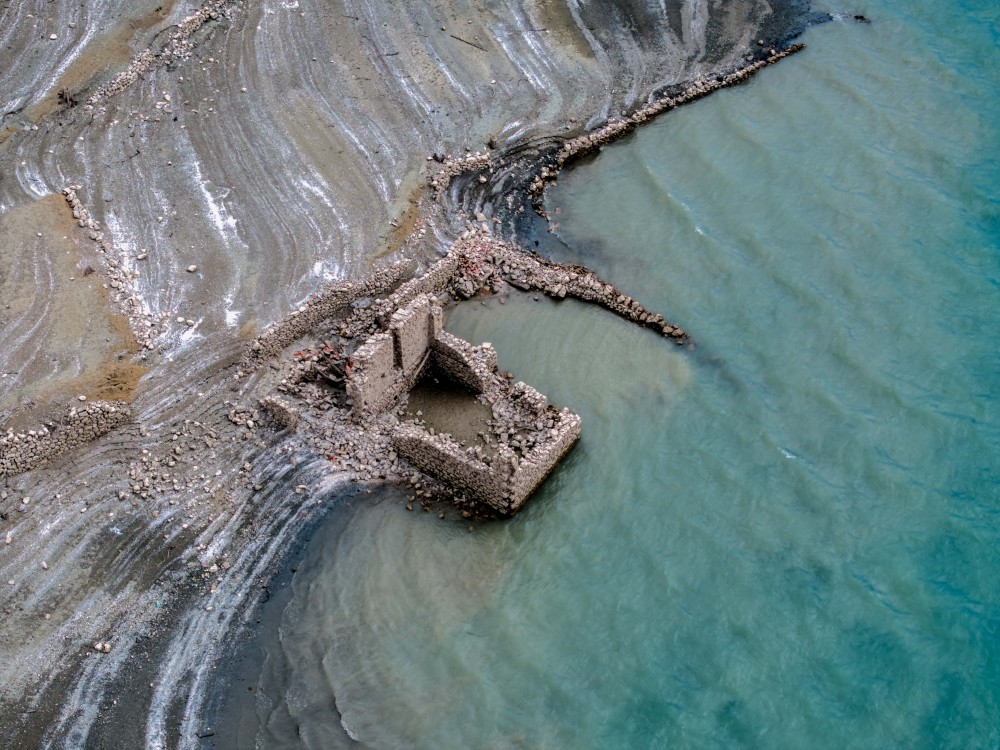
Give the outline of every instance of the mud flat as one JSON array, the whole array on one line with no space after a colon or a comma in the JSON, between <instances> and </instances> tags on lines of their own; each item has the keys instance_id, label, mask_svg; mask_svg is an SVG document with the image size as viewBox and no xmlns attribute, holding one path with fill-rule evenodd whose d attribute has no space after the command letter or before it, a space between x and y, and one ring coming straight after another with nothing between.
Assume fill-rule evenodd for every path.
<instances>
[{"instance_id":1,"label":"mud flat","mask_svg":"<svg viewBox=\"0 0 1000 750\"><path fill-rule=\"evenodd\" d=\"M128 421L25 472L4 476L0 504L0 742L8 746L197 747L206 731L199 717L211 666L224 652L227 633L245 623L284 548L350 480L400 481L435 511L434 481L371 459L392 452L390 432L348 426L324 432L318 413L344 407L315 371L341 321L360 336L377 330L385 316L427 293L444 303L513 286L593 301L678 343L688 343L686 329L607 284L586 268L559 266L518 250L504 218L521 207L544 156L691 82L736 70L757 47L779 49L805 25L801 6L750 2L722 11L709 4L615 5L621 22L609 26L609 4L510 4L491 10L465 3L371 4L330 9L289 3L206 3L194 9L166 3L136 6L110 1L53 11L41 3L9 3L0 10L0 69L11 71L0 118L0 287L2 299L0 412L15 435L52 429L75 399L130 401ZM381 281L342 298L321 296L330 284L363 283L374 271L394 291L386 297ZM459 167L434 189L436 155L457 154ZM278 389L292 374L300 385Z\"/></svg>"}]
</instances>

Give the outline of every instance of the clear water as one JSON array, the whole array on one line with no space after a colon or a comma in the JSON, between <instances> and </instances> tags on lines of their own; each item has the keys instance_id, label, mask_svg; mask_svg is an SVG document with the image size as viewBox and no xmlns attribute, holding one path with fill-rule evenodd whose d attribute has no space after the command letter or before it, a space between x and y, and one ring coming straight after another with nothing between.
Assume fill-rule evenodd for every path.
<instances>
[{"instance_id":1,"label":"clear water","mask_svg":"<svg viewBox=\"0 0 1000 750\"><path fill-rule=\"evenodd\" d=\"M459 335L496 344L504 367L584 416L584 439L524 512L513 521L473 527L405 511L391 492L355 508L341 525L316 535L299 569L260 683L257 741L261 747L334 747L344 729L372 748L996 748L1000 743L1000 19L994 0L895 3L873 0L861 4L873 25L832 23L807 33L808 50L741 86L672 113L567 175L551 193L567 258L584 262L691 333L699 347L683 351L598 309L522 298L458 308L447 325Z\"/></svg>"}]
</instances>

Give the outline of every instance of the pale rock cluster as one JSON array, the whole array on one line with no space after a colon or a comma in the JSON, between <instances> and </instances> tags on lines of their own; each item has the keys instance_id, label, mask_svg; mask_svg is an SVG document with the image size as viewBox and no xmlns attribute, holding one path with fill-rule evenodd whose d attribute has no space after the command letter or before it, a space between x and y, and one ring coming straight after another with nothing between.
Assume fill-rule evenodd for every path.
<instances>
[{"instance_id":1,"label":"pale rock cluster","mask_svg":"<svg viewBox=\"0 0 1000 750\"><path fill-rule=\"evenodd\" d=\"M461 157L454 157L448 156L444 157L440 167L434 170L429 178L429 183L436 195L446 189L454 177L466 173L492 169L492 155L488 152L482 153L478 151ZM485 175L480 180L486 182Z\"/></svg>"},{"instance_id":2,"label":"pale rock cluster","mask_svg":"<svg viewBox=\"0 0 1000 750\"><path fill-rule=\"evenodd\" d=\"M207 0L198 10L184 19L176 26L159 52L146 49L137 54L124 70L102 85L88 98L84 106L91 110L103 101L127 89L157 64L167 64L177 59L185 59L190 56L192 49L190 38L206 23L221 17L234 0Z\"/></svg>"},{"instance_id":3,"label":"pale rock cluster","mask_svg":"<svg viewBox=\"0 0 1000 750\"><path fill-rule=\"evenodd\" d=\"M87 230L89 238L96 243L103 259L110 300L129 322L131 330L139 346L146 350L155 349L154 339L165 330L165 321L170 317L169 311L154 315L145 309L143 297L135 289L135 281L139 276L138 271L131 271L123 267L123 262L113 245L103 232L77 194L82 187L78 185L69 185L61 191L70 207L79 227ZM142 250L136 257L137 261L146 260L149 254Z\"/></svg>"}]
</instances>

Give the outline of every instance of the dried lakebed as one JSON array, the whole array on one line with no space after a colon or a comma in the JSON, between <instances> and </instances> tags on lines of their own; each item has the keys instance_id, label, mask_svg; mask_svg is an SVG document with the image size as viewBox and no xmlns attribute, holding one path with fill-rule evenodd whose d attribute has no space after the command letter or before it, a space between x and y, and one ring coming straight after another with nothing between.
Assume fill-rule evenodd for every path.
<instances>
[{"instance_id":1,"label":"dried lakebed","mask_svg":"<svg viewBox=\"0 0 1000 750\"><path fill-rule=\"evenodd\" d=\"M345 425L341 432L310 431L311 411L343 408L308 388L280 391L281 363L301 338L308 349L317 329L338 323L320 308L332 280L365 278L373 262L388 269L403 255L424 271L455 263L430 291L445 300L512 286L595 303L682 344L688 332L581 267L554 264L517 249L525 212L544 209L540 192L564 164L675 105L738 82L782 56L807 19L797 2L778 9L754 2L721 12L702 3L623 7L620 22L608 24L605 5L484 10L462 3L428 3L407 11L365 4L338 12L263 3L211 2L194 12L168 5L104 2L45 15L32 3L7 5L0 13L9 79L0 138L0 219L18 224L3 234L4 329L0 360L5 437L0 572L3 594L0 739L13 746L198 746L207 668L222 652L224 634L247 618L275 564L296 534L344 484L354 480L414 481L413 472L384 448L384 433ZM42 331L64 331L72 319L113 321L104 341L52 341L56 363L42 368ZM77 446L73 420L112 409L128 422L84 429L104 436ZM131 29L127 59L99 55L107 29ZM432 481L420 479L419 500L449 517ZM93 294L66 296L69 273L98 283ZM40 237L15 212L53 212ZM380 313L374 304L347 313L359 331ZM111 366L119 368L105 390L85 388ZM440 157L488 145L489 156ZM38 278L53 290L39 306ZM21 452L55 437L66 444ZM406 287L402 272L385 289ZM15 31L35 42L12 44ZM60 266L68 249L74 270Z\"/></svg>"}]
</instances>

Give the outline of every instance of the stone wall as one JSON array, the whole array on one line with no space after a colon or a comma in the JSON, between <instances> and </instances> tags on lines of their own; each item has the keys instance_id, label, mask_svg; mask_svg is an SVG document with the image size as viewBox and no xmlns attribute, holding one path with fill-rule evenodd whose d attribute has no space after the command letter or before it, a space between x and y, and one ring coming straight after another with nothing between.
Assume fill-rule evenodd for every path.
<instances>
[{"instance_id":1,"label":"stone wall","mask_svg":"<svg viewBox=\"0 0 1000 750\"><path fill-rule=\"evenodd\" d=\"M428 359L431 343L441 330L442 314L440 306L426 294L420 294L406 307L397 311L391 318L388 332L373 333L355 352L353 368L347 382L347 392L353 402L352 417L363 418L384 410L416 383Z\"/></svg>"},{"instance_id":2,"label":"stone wall","mask_svg":"<svg viewBox=\"0 0 1000 750\"><path fill-rule=\"evenodd\" d=\"M376 333L354 352L354 368L347 382L347 392L353 403L356 413L374 413L383 409L400 387L401 373L395 366L393 337L387 333Z\"/></svg>"},{"instance_id":3,"label":"stone wall","mask_svg":"<svg viewBox=\"0 0 1000 750\"><path fill-rule=\"evenodd\" d=\"M0 438L0 476L12 476L36 467L49 459L95 439L131 419L130 408L123 402L94 401L81 406L71 408L58 426L51 430L44 428L16 434L10 431Z\"/></svg>"},{"instance_id":4,"label":"stone wall","mask_svg":"<svg viewBox=\"0 0 1000 750\"><path fill-rule=\"evenodd\" d=\"M426 354L431 339L430 300L426 295L421 295L409 306L396 312L391 318L389 328L393 339L395 363L404 373L412 372L419 364Z\"/></svg>"},{"instance_id":5,"label":"stone wall","mask_svg":"<svg viewBox=\"0 0 1000 750\"><path fill-rule=\"evenodd\" d=\"M446 483L458 493L466 493L480 502L484 502L501 512L507 507L508 475L499 473L446 435L432 435L412 423L403 423L395 429L392 436L392 444L398 455L414 466Z\"/></svg>"},{"instance_id":6,"label":"stone wall","mask_svg":"<svg viewBox=\"0 0 1000 750\"><path fill-rule=\"evenodd\" d=\"M477 394L485 391L497 367L497 356L495 350L489 342L477 347L443 330L436 335L431 344L433 366L444 376Z\"/></svg>"},{"instance_id":7,"label":"stone wall","mask_svg":"<svg viewBox=\"0 0 1000 750\"><path fill-rule=\"evenodd\" d=\"M423 294L434 296L438 294L450 286L452 278L458 267L458 259L457 254L450 252L429 268L426 273L405 282L391 295L372 306L378 327L383 328L387 327L393 314L397 311L407 306L419 296Z\"/></svg>"},{"instance_id":8,"label":"stone wall","mask_svg":"<svg viewBox=\"0 0 1000 750\"><path fill-rule=\"evenodd\" d=\"M505 513L515 513L553 470L579 439L581 432L581 420L578 415L563 408L558 424L551 432L548 440L538 444L521 459L510 481L510 486Z\"/></svg>"},{"instance_id":9,"label":"stone wall","mask_svg":"<svg viewBox=\"0 0 1000 750\"><path fill-rule=\"evenodd\" d=\"M388 291L406 275L414 271L413 261L403 259L358 281L335 283L312 297L300 308L265 330L252 344L243 364L246 369L254 369L262 362L280 355L285 348L314 329L325 320L331 317L340 309L363 297L373 296Z\"/></svg>"},{"instance_id":10,"label":"stone wall","mask_svg":"<svg viewBox=\"0 0 1000 750\"><path fill-rule=\"evenodd\" d=\"M580 438L582 420L575 413L563 408L556 425L546 437L520 459L508 445L498 445L494 456L488 461L479 458L469 449L464 448L447 435L433 435L411 422L399 425L393 432L392 443L398 455L420 470L442 481L459 493L463 493L505 515L512 515L518 511Z\"/></svg>"}]
</instances>

